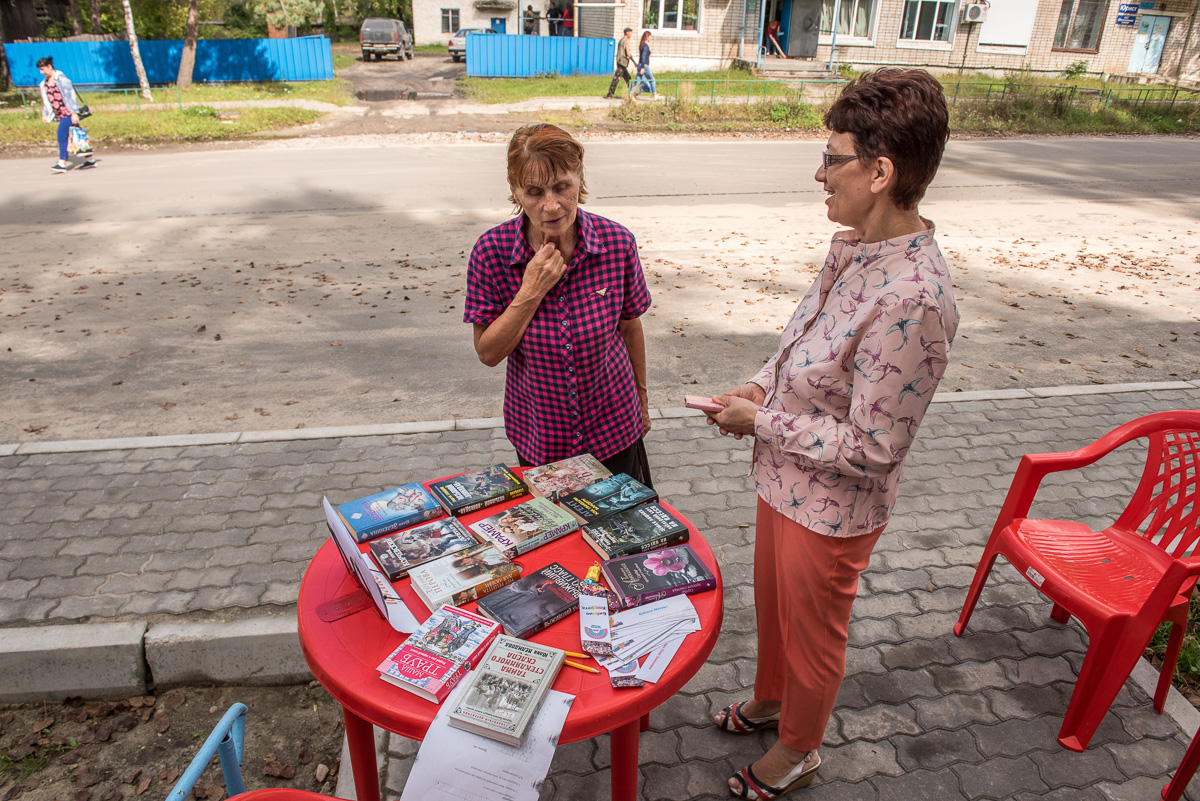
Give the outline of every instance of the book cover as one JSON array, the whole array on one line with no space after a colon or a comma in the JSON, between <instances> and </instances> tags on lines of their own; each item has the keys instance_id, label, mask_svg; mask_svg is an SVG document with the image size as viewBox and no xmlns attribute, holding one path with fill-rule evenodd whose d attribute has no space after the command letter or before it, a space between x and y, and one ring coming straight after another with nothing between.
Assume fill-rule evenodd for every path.
<instances>
[{"instance_id":1,"label":"book cover","mask_svg":"<svg viewBox=\"0 0 1200 801\"><path fill-rule=\"evenodd\" d=\"M337 509L356 541L361 543L382 535L403 529L441 516L443 512L441 507L430 493L418 483L411 483L339 505Z\"/></svg>"},{"instance_id":2,"label":"book cover","mask_svg":"<svg viewBox=\"0 0 1200 801\"><path fill-rule=\"evenodd\" d=\"M503 464L497 464L490 467L451 478L430 483L430 491L439 504L451 515L460 516L515 498L528 494L525 484L512 470Z\"/></svg>"},{"instance_id":3,"label":"book cover","mask_svg":"<svg viewBox=\"0 0 1200 801\"><path fill-rule=\"evenodd\" d=\"M529 469L522 476L531 494L537 497L544 497L556 503L565 495L578 491L612 476L611 472L598 460L590 454L583 454Z\"/></svg>"},{"instance_id":4,"label":"book cover","mask_svg":"<svg viewBox=\"0 0 1200 801\"><path fill-rule=\"evenodd\" d=\"M481 613L501 624L505 634L515 637L526 637L537 633L574 612L579 605L580 578L555 561L533 572L479 600L478 608Z\"/></svg>"},{"instance_id":5,"label":"book cover","mask_svg":"<svg viewBox=\"0 0 1200 801\"><path fill-rule=\"evenodd\" d=\"M471 524L469 528L480 537L493 543L510 559L578 529L579 525L573 517L546 498L535 498L508 508L501 512Z\"/></svg>"},{"instance_id":6,"label":"book cover","mask_svg":"<svg viewBox=\"0 0 1200 801\"><path fill-rule=\"evenodd\" d=\"M381 678L434 703L441 703L450 691L478 661L499 634L499 624L477 614L447 605L439 608L391 654L378 667Z\"/></svg>"},{"instance_id":7,"label":"book cover","mask_svg":"<svg viewBox=\"0 0 1200 801\"><path fill-rule=\"evenodd\" d=\"M391 581L395 582L407 575L411 568L445 555L455 553L477 544L481 541L454 518L444 518L369 541L368 547L375 561Z\"/></svg>"},{"instance_id":8,"label":"book cover","mask_svg":"<svg viewBox=\"0 0 1200 801\"><path fill-rule=\"evenodd\" d=\"M498 588L510 584L520 577L519 568L509 560L491 543L481 543L456 553L443 556L409 570L412 587L424 604L431 610L445 604L459 606L484 596Z\"/></svg>"},{"instance_id":9,"label":"book cover","mask_svg":"<svg viewBox=\"0 0 1200 801\"><path fill-rule=\"evenodd\" d=\"M449 724L515 746L520 746L525 730L557 676L565 657L565 651L500 634L483 658L448 716Z\"/></svg>"},{"instance_id":10,"label":"book cover","mask_svg":"<svg viewBox=\"0 0 1200 801\"><path fill-rule=\"evenodd\" d=\"M642 553L687 542L689 538L687 526L658 503L654 502L618 513L595 523L582 526L582 538L604 559L611 559L621 556Z\"/></svg>"},{"instance_id":11,"label":"book cover","mask_svg":"<svg viewBox=\"0 0 1200 801\"><path fill-rule=\"evenodd\" d=\"M659 499L655 491L622 472L577 492L566 495L560 500L560 505L569 512L581 523L593 523L617 513Z\"/></svg>"},{"instance_id":12,"label":"book cover","mask_svg":"<svg viewBox=\"0 0 1200 801\"><path fill-rule=\"evenodd\" d=\"M690 594L716 588L716 578L702 562L689 544L683 544L674 547L603 561L601 567L605 580L618 597L623 607L627 608L681 594Z\"/></svg>"}]
</instances>

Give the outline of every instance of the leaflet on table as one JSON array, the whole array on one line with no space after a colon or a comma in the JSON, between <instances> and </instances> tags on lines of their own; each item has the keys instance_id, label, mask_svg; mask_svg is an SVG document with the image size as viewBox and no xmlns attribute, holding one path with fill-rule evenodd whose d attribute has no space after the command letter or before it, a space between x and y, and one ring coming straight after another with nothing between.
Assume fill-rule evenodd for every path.
<instances>
[{"instance_id":1,"label":"leaflet on table","mask_svg":"<svg viewBox=\"0 0 1200 801\"><path fill-rule=\"evenodd\" d=\"M699 618L688 596L673 596L667 599L620 612L611 616L611 640L613 647L613 656L608 658L597 657L597 661L607 667L626 663L652 651L664 642L700 630Z\"/></svg>"},{"instance_id":2,"label":"leaflet on table","mask_svg":"<svg viewBox=\"0 0 1200 801\"><path fill-rule=\"evenodd\" d=\"M458 703L458 697L470 683L469 675L439 709L428 730L413 764L400 801L537 801L561 733L575 696L550 689L526 731L524 743L518 748L448 725L448 711Z\"/></svg>"},{"instance_id":3,"label":"leaflet on table","mask_svg":"<svg viewBox=\"0 0 1200 801\"><path fill-rule=\"evenodd\" d=\"M649 683L657 683L667 668L685 639L685 635L668 641L651 651L637 672L637 677Z\"/></svg>"},{"instance_id":4,"label":"leaflet on table","mask_svg":"<svg viewBox=\"0 0 1200 801\"><path fill-rule=\"evenodd\" d=\"M603 597L580 593L579 601L581 647L584 651L597 657L604 656L611 656L612 650L610 635L610 614L607 600Z\"/></svg>"},{"instance_id":5,"label":"leaflet on table","mask_svg":"<svg viewBox=\"0 0 1200 801\"><path fill-rule=\"evenodd\" d=\"M366 554L361 553L357 544L328 500L323 497L323 509L331 535L347 569L370 597L379 612L394 629L402 633L410 633L417 628L418 623Z\"/></svg>"}]
</instances>

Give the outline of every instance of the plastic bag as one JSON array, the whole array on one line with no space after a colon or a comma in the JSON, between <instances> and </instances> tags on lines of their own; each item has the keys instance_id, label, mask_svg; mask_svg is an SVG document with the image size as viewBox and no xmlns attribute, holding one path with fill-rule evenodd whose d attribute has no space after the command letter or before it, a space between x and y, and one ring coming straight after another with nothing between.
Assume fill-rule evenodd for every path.
<instances>
[{"instance_id":1,"label":"plastic bag","mask_svg":"<svg viewBox=\"0 0 1200 801\"><path fill-rule=\"evenodd\" d=\"M70 153L83 154L90 154L92 149L87 132L84 128L77 126L71 126L69 133L68 149Z\"/></svg>"}]
</instances>

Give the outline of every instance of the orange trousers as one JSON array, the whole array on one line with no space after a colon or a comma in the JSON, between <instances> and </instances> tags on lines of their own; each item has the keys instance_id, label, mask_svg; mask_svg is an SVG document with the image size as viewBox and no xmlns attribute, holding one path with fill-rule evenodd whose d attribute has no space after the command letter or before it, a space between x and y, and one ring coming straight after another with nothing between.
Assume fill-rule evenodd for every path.
<instances>
[{"instance_id":1,"label":"orange trousers","mask_svg":"<svg viewBox=\"0 0 1200 801\"><path fill-rule=\"evenodd\" d=\"M781 701L780 742L797 751L810 751L819 748L845 673L845 659L851 611L861 571L865 569L883 528L858 537L836 538L815 533L786 517L758 498L754 567L755 601L758 635L758 658L753 696L760 701Z\"/></svg>"}]
</instances>

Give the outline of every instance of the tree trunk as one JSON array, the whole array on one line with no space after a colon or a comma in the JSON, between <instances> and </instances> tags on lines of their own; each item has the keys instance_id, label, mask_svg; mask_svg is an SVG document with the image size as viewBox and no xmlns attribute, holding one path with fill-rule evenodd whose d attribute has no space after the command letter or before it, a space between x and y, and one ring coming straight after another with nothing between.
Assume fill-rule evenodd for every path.
<instances>
[{"instance_id":1,"label":"tree trunk","mask_svg":"<svg viewBox=\"0 0 1200 801\"><path fill-rule=\"evenodd\" d=\"M146 72L141 57L130 4L130 0L122 0L128 40L138 79L142 92L142 96L149 101L153 101Z\"/></svg>"},{"instance_id":2,"label":"tree trunk","mask_svg":"<svg viewBox=\"0 0 1200 801\"><path fill-rule=\"evenodd\" d=\"M91 34L98 35L102 33L101 22L101 0L90 0Z\"/></svg>"},{"instance_id":3,"label":"tree trunk","mask_svg":"<svg viewBox=\"0 0 1200 801\"><path fill-rule=\"evenodd\" d=\"M198 32L199 0L189 0L184 46L181 56L180 66L177 78L177 85L179 89L186 89L191 85L194 66Z\"/></svg>"},{"instance_id":4,"label":"tree trunk","mask_svg":"<svg viewBox=\"0 0 1200 801\"><path fill-rule=\"evenodd\" d=\"M7 63L7 59L0 53L0 91L8 91L11 87ZM4 24L4 12L0 9L0 44L7 40Z\"/></svg>"},{"instance_id":5,"label":"tree trunk","mask_svg":"<svg viewBox=\"0 0 1200 801\"><path fill-rule=\"evenodd\" d=\"M79 4L79 0L69 0L69 11L74 35L78 36L83 33L82 23L80 13Z\"/></svg>"}]
</instances>

